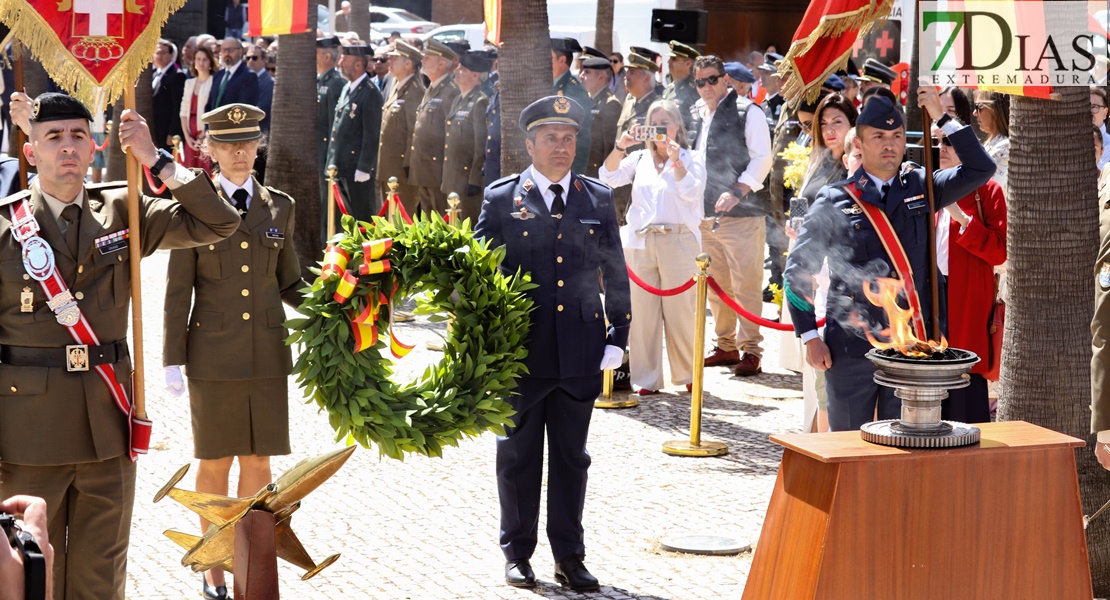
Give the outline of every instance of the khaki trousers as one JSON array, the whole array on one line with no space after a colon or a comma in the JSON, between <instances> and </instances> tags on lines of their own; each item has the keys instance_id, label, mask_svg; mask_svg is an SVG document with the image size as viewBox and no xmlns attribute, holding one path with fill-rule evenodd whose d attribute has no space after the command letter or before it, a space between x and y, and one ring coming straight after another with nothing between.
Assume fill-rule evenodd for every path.
<instances>
[{"instance_id":1,"label":"khaki trousers","mask_svg":"<svg viewBox=\"0 0 1110 600\"><path fill-rule=\"evenodd\" d=\"M762 217L720 217L720 225L716 232L712 231L714 220L703 221L701 228L703 249L710 256L711 262L708 272L744 309L756 315L762 315L762 289L764 265L764 249L766 236L765 221ZM708 297L715 324L716 346L724 351L736 350L762 357L761 343L763 339L758 326L743 318L721 301L714 292L710 291Z\"/></svg>"},{"instance_id":2,"label":"khaki trousers","mask_svg":"<svg viewBox=\"0 0 1110 600\"><path fill-rule=\"evenodd\" d=\"M136 465L125 455L103 461L56 466L34 466L0 463L0 497L22 494L41 497L48 503L48 534L55 553L53 570L54 578L54 600L125 600L127 554L136 482Z\"/></svg>"},{"instance_id":3,"label":"khaki trousers","mask_svg":"<svg viewBox=\"0 0 1110 600\"><path fill-rule=\"evenodd\" d=\"M420 211L428 213L436 212L440 215L446 215L449 207L447 203L447 195L442 192L439 188L419 187ZM415 214L409 213L415 219Z\"/></svg>"},{"instance_id":4,"label":"khaki trousers","mask_svg":"<svg viewBox=\"0 0 1110 600\"><path fill-rule=\"evenodd\" d=\"M695 328L696 293L693 288L675 296L660 297L649 293L635 284L631 284L631 309L634 316L629 331L629 357L630 379L634 385L651 390L658 390L664 387L662 359L664 332L666 336L667 353L672 384L683 385L692 382L693 353L703 351L694 348ZM689 280L697 271L695 260L700 251L696 237L684 226L678 226L679 232L664 234L653 233L646 236L644 249L625 249L625 256L628 266L645 282L657 288L667 289L679 286Z\"/></svg>"}]
</instances>

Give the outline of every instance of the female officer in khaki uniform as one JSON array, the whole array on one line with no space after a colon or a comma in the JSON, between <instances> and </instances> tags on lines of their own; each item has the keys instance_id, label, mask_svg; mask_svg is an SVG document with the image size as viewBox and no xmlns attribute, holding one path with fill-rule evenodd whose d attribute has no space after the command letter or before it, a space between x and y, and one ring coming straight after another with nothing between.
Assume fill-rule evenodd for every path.
<instances>
[{"instance_id":1,"label":"female officer in khaki uniform","mask_svg":"<svg viewBox=\"0 0 1110 600\"><path fill-rule=\"evenodd\" d=\"M304 286L294 246L294 200L278 190L265 187L250 174L263 136L258 124L266 113L250 104L230 104L204 114L201 118L208 127L207 150L215 166L217 188L223 198L239 210L242 220L238 229L223 242L171 252L165 302L164 345L167 387L178 396L182 390L182 364L188 377L195 455L200 460L195 490L227 496L229 472L235 456L240 466L238 497L252 495L271 481L270 456L290 453L287 380L292 364L290 348L286 346L285 314L282 302L295 306L300 302L299 290ZM215 569L206 574L203 591L205 598L226 598L223 572ZM202 533L209 525L201 519Z\"/></svg>"}]
</instances>

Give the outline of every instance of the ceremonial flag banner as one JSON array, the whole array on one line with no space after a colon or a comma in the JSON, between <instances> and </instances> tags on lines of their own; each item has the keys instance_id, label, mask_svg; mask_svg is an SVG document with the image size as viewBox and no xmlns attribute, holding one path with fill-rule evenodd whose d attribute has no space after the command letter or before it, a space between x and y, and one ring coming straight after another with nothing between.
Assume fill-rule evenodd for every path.
<instances>
[{"instance_id":1,"label":"ceremonial flag banner","mask_svg":"<svg viewBox=\"0 0 1110 600\"><path fill-rule=\"evenodd\" d=\"M1107 45L1106 18L1107 6L1105 1L1077 1L1043 2L1039 0L977 0L971 1L920 2L919 52L921 63L920 84L941 86L955 86L996 91L1008 94L1044 98L1050 98L1054 87L1097 85L1105 73L1095 56L1105 55Z\"/></svg>"},{"instance_id":2,"label":"ceremonial flag banner","mask_svg":"<svg viewBox=\"0 0 1110 600\"><path fill-rule=\"evenodd\" d=\"M501 10L502 0L484 0L484 8L485 38L500 47L501 41L500 37L501 25Z\"/></svg>"},{"instance_id":3,"label":"ceremonial flag banner","mask_svg":"<svg viewBox=\"0 0 1110 600\"><path fill-rule=\"evenodd\" d=\"M308 0L253 0L248 11L249 25L248 32L250 36L263 36L302 33L309 31L308 14Z\"/></svg>"},{"instance_id":4,"label":"ceremonial flag banner","mask_svg":"<svg viewBox=\"0 0 1110 600\"><path fill-rule=\"evenodd\" d=\"M794 36L791 46L779 67L782 78L782 93L790 102L802 96L813 98L818 94L821 85L829 75L845 67L857 39L877 23L885 19L891 11L892 0L812 0Z\"/></svg>"},{"instance_id":5,"label":"ceremonial flag banner","mask_svg":"<svg viewBox=\"0 0 1110 600\"><path fill-rule=\"evenodd\" d=\"M163 25L171 14L185 4L187 0L0 0L0 20L12 30L10 36L20 41L42 65L53 81L94 110L114 100L128 87L132 86L139 75L149 64Z\"/></svg>"}]
</instances>

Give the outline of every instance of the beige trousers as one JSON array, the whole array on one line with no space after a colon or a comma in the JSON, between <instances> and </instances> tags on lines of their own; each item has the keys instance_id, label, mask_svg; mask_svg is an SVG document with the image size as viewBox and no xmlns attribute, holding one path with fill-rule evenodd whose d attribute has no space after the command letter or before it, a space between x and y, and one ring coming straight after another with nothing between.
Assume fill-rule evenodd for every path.
<instances>
[{"instance_id":1,"label":"beige trousers","mask_svg":"<svg viewBox=\"0 0 1110 600\"><path fill-rule=\"evenodd\" d=\"M0 463L0 497L22 494L41 497L48 503L48 534L54 550L54 600L124 600L125 594L127 555L136 482L136 465L125 455L103 461L56 466L34 466Z\"/></svg>"},{"instance_id":2,"label":"beige trousers","mask_svg":"<svg viewBox=\"0 0 1110 600\"><path fill-rule=\"evenodd\" d=\"M633 317L629 333L629 365L632 384L652 391L664 388L662 357L664 332L666 336L667 353L672 384L683 385L692 382L693 352L702 350L694 348L694 336L696 295L693 288L674 296L661 297L649 293L633 283L631 287L631 306ZM667 234L650 234L646 236L644 249L625 249L625 256L628 266L645 282L655 287L665 289L677 287L689 280L697 271L695 260L700 251L696 238L685 226L678 226L679 232Z\"/></svg>"},{"instance_id":3,"label":"beige trousers","mask_svg":"<svg viewBox=\"0 0 1110 600\"><path fill-rule=\"evenodd\" d=\"M766 231L765 217L720 217L718 231L712 231L714 220L704 220L701 227L703 249L710 256L711 262L708 272L744 309L756 315L762 315L762 292ZM740 317L710 290L708 297L715 324L715 345L723 351L738 350L761 357L763 352L761 345L763 338L757 325Z\"/></svg>"}]
</instances>

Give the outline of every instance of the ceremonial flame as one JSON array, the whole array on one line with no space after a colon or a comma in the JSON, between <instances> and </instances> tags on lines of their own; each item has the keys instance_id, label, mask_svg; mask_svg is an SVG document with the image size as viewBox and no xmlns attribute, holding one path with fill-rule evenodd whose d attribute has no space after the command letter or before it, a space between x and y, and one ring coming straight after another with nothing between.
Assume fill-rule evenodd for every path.
<instances>
[{"instance_id":1,"label":"ceremonial flame","mask_svg":"<svg viewBox=\"0 0 1110 600\"><path fill-rule=\"evenodd\" d=\"M869 327L864 327L865 335L872 346L878 349L892 349L906 356L915 357L925 357L937 352L944 352L949 345L943 335L939 341L918 339L914 331L912 309L904 308L898 303L898 297L904 290L903 281L890 278L877 278L878 291L872 291L870 284L865 284L863 289L865 297L874 305L883 309L888 319L889 327L879 332L880 336L888 338L887 342L879 341L871 332Z\"/></svg>"}]
</instances>

